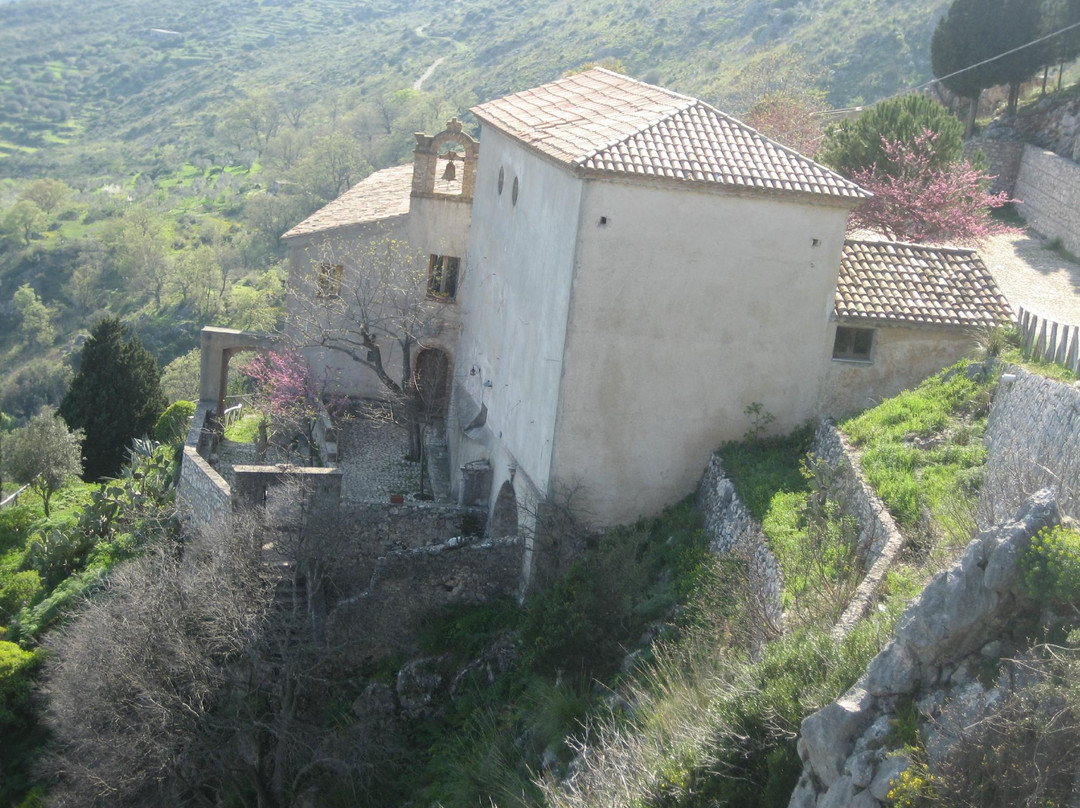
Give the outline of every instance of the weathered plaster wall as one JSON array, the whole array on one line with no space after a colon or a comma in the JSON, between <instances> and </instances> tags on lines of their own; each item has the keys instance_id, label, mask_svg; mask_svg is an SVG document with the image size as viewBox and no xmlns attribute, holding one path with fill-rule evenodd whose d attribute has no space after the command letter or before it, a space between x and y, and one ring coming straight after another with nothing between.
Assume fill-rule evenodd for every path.
<instances>
[{"instance_id":1,"label":"weathered plaster wall","mask_svg":"<svg viewBox=\"0 0 1080 808\"><path fill-rule=\"evenodd\" d=\"M426 615L454 603L480 603L517 594L522 563L522 541L513 537L470 542L455 540L436 546L394 552L378 559L369 587L363 594L339 603L327 619L327 639L332 646L343 648L350 661L358 663L390 654L415 650L417 629Z\"/></svg>"},{"instance_id":2,"label":"weathered plaster wall","mask_svg":"<svg viewBox=\"0 0 1080 808\"><path fill-rule=\"evenodd\" d=\"M822 409L824 414L833 417L842 417L878 404L883 400L915 386L924 379L970 354L975 344L976 332L958 327L883 325L875 327L870 362L827 359ZM862 322L830 323L826 341L831 353L837 325L849 325L853 327L867 327Z\"/></svg>"},{"instance_id":3,"label":"weathered plaster wall","mask_svg":"<svg viewBox=\"0 0 1080 808\"><path fill-rule=\"evenodd\" d=\"M1040 234L1052 239L1060 238L1065 248L1074 253L1080 253L1080 164L1035 146L1027 145L1024 151L1013 195L1022 202L1018 209L1027 222Z\"/></svg>"},{"instance_id":4,"label":"weathered plaster wall","mask_svg":"<svg viewBox=\"0 0 1080 808\"><path fill-rule=\"evenodd\" d=\"M1017 374L1015 381L998 383L985 433L988 457L979 510L980 524L984 526L1005 518L1028 496L1045 486L1055 486L1062 511L1074 518L1080 518L1080 391L1073 386L1050 380L1023 370L1010 368L1008 372Z\"/></svg>"},{"instance_id":5,"label":"weathered plaster wall","mask_svg":"<svg viewBox=\"0 0 1080 808\"><path fill-rule=\"evenodd\" d=\"M822 365L827 361L827 335L847 213L844 207L811 204L788 197L707 192L612 181L587 182L562 381L554 475L561 480L580 480L588 499L586 506L601 523L625 522L654 512L692 491L713 450L725 440L741 436L749 424L744 408L758 401L775 417L777 430L789 429L818 414Z\"/></svg>"},{"instance_id":6,"label":"weathered plaster wall","mask_svg":"<svg viewBox=\"0 0 1080 808\"><path fill-rule=\"evenodd\" d=\"M453 467L502 447L505 456L492 456L492 469L501 469L512 461L540 492L547 492L560 379L582 183L565 170L516 145L495 129L484 129L478 170L469 260L462 294L463 328L458 350L454 418L448 430ZM487 431L468 439L460 431L484 404L487 408ZM496 491L506 477L495 474L492 488ZM503 172L503 192L498 191L499 171Z\"/></svg>"},{"instance_id":7,"label":"weathered plaster wall","mask_svg":"<svg viewBox=\"0 0 1080 808\"><path fill-rule=\"evenodd\" d=\"M342 299L348 302L368 247L389 241L400 241L417 257L413 270L389 281L387 292L400 286L402 295L423 298L426 294L428 262L430 254L458 256L461 260L459 272L465 269L471 208L467 202L432 197L412 198L409 214L363 225L341 228L311 236L290 239L290 288L298 290L299 298L290 301L290 314L301 321L308 320L321 309L316 293L316 267L321 263L343 264ZM319 379L329 392L369 398L385 398L385 388L372 371L338 351L311 347L303 351L312 369L328 368L325 377ZM429 316L419 347L438 347L453 357L459 323L459 303L452 301L431 301L427 304ZM384 335L380 342L384 366L395 381L401 381L401 352L396 342ZM287 324L286 334L305 343L295 321ZM405 280L414 281L415 287L402 286ZM458 295L460 300L462 277L459 273ZM383 315L393 316L388 305Z\"/></svg>"}]
</instances>

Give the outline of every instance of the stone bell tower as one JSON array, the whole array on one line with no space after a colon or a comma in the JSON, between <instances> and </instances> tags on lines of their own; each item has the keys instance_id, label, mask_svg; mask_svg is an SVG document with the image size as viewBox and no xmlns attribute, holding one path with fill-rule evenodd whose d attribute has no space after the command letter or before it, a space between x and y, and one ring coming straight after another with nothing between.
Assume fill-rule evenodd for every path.
<instances>
[{"instance_id":1,"label":"stone bell tower","mask_svg":"<svg viewBox=\"0 0 1080 808\"><path fill-rule=\"evenodd\" d=\"M456 117L448 122L445 130L434 136L415 133L417 143L414 153L414 168L411 193L412 197L456 197L462 201L471 201L474 193L479 143L462 130L462 125Z\"/></svg>"}]
</instances>

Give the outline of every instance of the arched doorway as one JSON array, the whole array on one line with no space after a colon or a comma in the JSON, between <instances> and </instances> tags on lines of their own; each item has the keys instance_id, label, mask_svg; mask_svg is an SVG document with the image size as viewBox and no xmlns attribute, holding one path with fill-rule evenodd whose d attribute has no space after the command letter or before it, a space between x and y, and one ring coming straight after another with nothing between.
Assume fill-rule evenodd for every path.
<instances>
[{"instance_id":1,"label":"arched doorway","mask_svg":"<svg viewBox=\"0 0 1080 808\"><path fill-rule=\"evenodd\" d=\"M491 537L498 538L517 535L518 529L518 507L515 492L511 483L507 480L501 487L493 509L488 532Z\"/></svg>"},{"instance_id":2,"label":"arched doorway","mask_svg":"<svg viewBox=\"0 0 1080 808\"><path fill-rule=\"evenodd\" d=\"M450 359L446 352L437 348L425 348L416 355L414 372L415 380L426 414L439 418L445 417L449 401Z\"/></svg>"}]
</instances>

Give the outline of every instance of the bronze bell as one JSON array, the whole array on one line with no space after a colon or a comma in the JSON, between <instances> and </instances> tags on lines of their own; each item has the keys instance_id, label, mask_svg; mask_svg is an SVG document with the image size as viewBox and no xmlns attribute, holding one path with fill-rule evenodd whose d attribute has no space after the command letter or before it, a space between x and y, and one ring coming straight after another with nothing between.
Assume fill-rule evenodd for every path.
<instances>
[{"instance_id":1,"label":"bronze bell","mask_svg":"<svg viewBox=\"0 0 1080 808\"><path fill-rule=\"evenodd\" d=\"M442 176L442 180L447 181L453 181L456 177L456 168L453 161L455 156L453 152L450 152L447 156L447 164Z\"/></svg>"}]
</instances>

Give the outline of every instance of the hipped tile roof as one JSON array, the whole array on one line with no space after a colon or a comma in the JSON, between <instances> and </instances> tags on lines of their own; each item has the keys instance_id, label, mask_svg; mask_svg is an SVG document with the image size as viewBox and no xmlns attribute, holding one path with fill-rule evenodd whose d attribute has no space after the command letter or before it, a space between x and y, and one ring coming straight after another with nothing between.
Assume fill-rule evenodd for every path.
<instances>
[{"instance_id":1,"label":"hipped tile roof","mask_svg":"<svg viewBox=\"0 0 1080 808\"><path fill-rule=\"evenodd\" d=\"M1011 309L975 250L885 242L848 240L844 246L835 300L835 317L883 322L913 323L966 326L990 326L1012 318Z\"/></svg>"},{"instance_id":2,"label":"hipped tile roof","mask_svg":"<svg viewBox=\"0 0 1080 808\"><path fill-rule=\"evenodd\" d=\"M373 222L409 213L413 168L411 164L384 169L373 173L339 197L317 211L284 234L283 239L323 232L338 228Z\"/></svg>"},{"instance_id":3,"label":"hipped tile roof","mask_svg":"<svg viewBox=\"0 0 1080 808\"><path fill-rule=\"evenodd\" d=\"M871 195L859 186L697 99L659 88L601 68L597 68L474 107L471 111L484 123L581 172L664 178L679 181L729 187L809 194L857 201Z\"/></svg>"}]
</instances>

